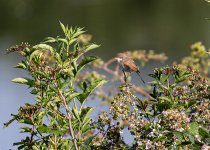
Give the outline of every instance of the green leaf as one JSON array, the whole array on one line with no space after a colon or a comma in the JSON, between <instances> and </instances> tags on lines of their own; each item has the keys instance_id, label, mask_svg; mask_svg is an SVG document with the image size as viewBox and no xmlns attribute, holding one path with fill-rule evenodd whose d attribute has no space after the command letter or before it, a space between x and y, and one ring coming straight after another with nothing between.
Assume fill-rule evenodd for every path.
<instances>
[{"instance_id":1,"label":"green leaf","mask_svg":"<svg viewBox=\"0 0 210 150\"><path fill-rule=\"evenodd\" d=\"M34 58L38 56L40 57L42 53L43 52L39 50L35 50L30 56L30 61Z\"/></svg>"},{"instance_id":2,"label":"green leaf","mask_svg":"<svg viewBox=\"0 0 210 150\"><path fill-rule=\"evenodd\" d=\"M19 145L18 150L19 150L23 149L25 146L25 144L20 146Z\"/></svg>"},{"instance_id":3,"label":"green leaf","mask_svg":"<svg viewBox=\"0 0 210 150\"><path fill-rule=\"evenodd\" d=\"M63 62L60 55L58 54L60 53L54 52L54 55L57 61L61 64L63 64Z\"/></svg>"},{"instance_id":4,"label":"green leaf","mask_svg":"<svg viewBox=\"0 0 210 150\"><path fill-rule=\"evenodd\" d=\"M148 114L149 116L153 116L155 115L151 112L147 111L146 114Z\"/></svg>"},{"instance_id":5,"label":"green leaf","mask_svg":"<svg viewBox=\"0 0 210 150\"><path fill-rule=\"evenodd\" d=\"M81 87L83 90L83 92L85 92L88 86L87 81L86 83L85 81L81 83Z\"/></svg>"},{"instance_id":6,"label":"green leaf","mask_svg":"<svg viewBox=\"0 0 210 150\"><path fill-rule=\"evenodd\" d=\"M94 111L94 108L90 107L85 107L87 108L83 108L81 112L81 117L84 122L88 117L89 119L89 114Z\"/></svg>"},{"instance_id":7,"label":"green leaf","mask_svg":"<svg viewBox=\"0 0 210 150\"><path fill-rule=\"evenodd\" d=\"M89 123L91 119L89 119L91 118L87 119L85 123L83 124L81 128L81 132L84 133L91 129L90 125L89 124Z\"/></svg>"},{"instance_id":8,"label":"green leaf","mask_svg":"<svg viewBox=\"0 0 210 150\"><path fill-rule=\"evenodd\" d=\"M188 101L185 102L185 106L186 108L190 108L192 106L197 103L197 100L192 100L188 102Z\"/></svg>"},{"instance_id":9,"label":"green leaf","mask_svg":"<svg viewBox=\"0 0 210 150\"><path fill-rule=\"evenodd\" d=\"M66 43L64 44L68 45L68 41L66 39L62 38L58 38L57 41L59 42Z\"/></svg>"},{"instance_id":10,"label":"green leaf","mask_svg":"<svg viewBox=\"0 0 210 150\"><path fill-rule=\"evenodd\" d=\"M157 75L155 74L148 74L148 76L153 77L151 78L157 79Z\"/></svg>"},{"instance_id":11,"label":"green leaf","mask_svg":"<svg viewBox=\"0 0 210 150\"><path fill-rule=\"evenodd\" d=\"M28 133L26 132L32 133L33 129L28 127L21 127L21 129L20 133Z\"/></svg>"},{"instance_id":12,"label":"green leaf","mask_svg":"<svg viewBox=\"0 0 210 150\"><path fill-rule=\"evenodd\" d=\"M44 72L40 71L35 71L34 74L40 75L46 78L47 76L48 75Z\"/></svg>"},{"instance_id":13,"label":"green leaf","mask_svg":"<svg viewBox=\"0 0 210 150\"><path fill-rule=\"evenodd\" d=\"M200 136L204 138L210 137L210 131L207 129L202 127L201 126L198 130Z\"/></svg>"},{"instance_id":14,"label":"green leaf","mask_svg":"<svg viewBox=\"0 0 210 150\"><path fill-rule=\"evenodd\" d=\"M55 43L56 41L56 39L52 37L48 37L44 39L44 43Z\"/></svg>"},{"instance_id":15,"label":"green leaf","mask_svg":"<svg viewBox=\"0 0 210 150\"><path fill-rule=\"evenodd\" d=\"M152 85L157 85L161 84L160 81L152 81L148 83Z\"/></svg>"},{"instance_id":16,"label":"green leaf","mask_svg":"<svg viewBox=\"0 0 210 150\"><path fill-rule=\"evenodd\" d=\"M71 85L71 82L69 81L64 82L61 86L60 89L62 89L66 88L66 87Z\"/></svg>"},{"instance_id":17,"label":"green leaf","mask_svg":"<svg viewBox=\"0 0 210 150\"><path fill-rule=\"evenodd\" d=\"M175 83L178 83L183 81L187 79L186 78L192 75L192 74L186 71L181 71L177 72L173 75L175 80Z\"/></svg>"},{"instance_id":18,"label":"green leaf","mask_svg":"<svg viewBox=\"0 0 210 150\"><path fill-rule=\"evenodd\" d=\"M74 75L75 77L77 73L77 64L75 60L72 64L73 70L72 71Z\"/></svg>"},{"instance_id":19,"label":"green leaf","mask_svg":"<svg viewBox=\"0 0 210 150\"><path fill-rule=\"evenodd\" d=\"M84 30L83 32L83 28L77 28L75 33L74 33L72 37L73 37L73 38L78 36L85 32Z\"/></svg>"},{"instance_id":20,"label":"green leaf","mask_svg":"<svg viewBox=\"0 0 210 150\"><path fill-rule=\"evenodd\" d=\"M78 38L74 38L69 41L69 45L70 45L76 41L77 39Z\"/></svg>"},{"instance_id":21,"label":"green leaf","mask_svg":"<svg viewBox=\"0 0 210 150\"><path fill-rule=\"evenodd\" d=\"M183 133L182 132L174 131L175 136L177 137L180 142L182 142L183 138Z\"/></svg>"},{"instance_id":22,"label":"green leaf","mask_svg":"<svg viewBox=\"0 0 210 150\"><path fill-rule=\"evenodd\" d=\"M95 44L91 44L87 46L85 50L85 52L89 51L96 48L100 47L100 45Z\"/></svg>"},{"instance_id":23,"label":"green leaf","mask_svg":"<svg viewBox=\"0 0 210 150\"><path fill-rule=\"evenodd\" d=\"M12 119L7 122L3 124L5 125L3 127L5 128L9 126L12 122L16 120L15 118Z\"/></svg>"},{"instance_id":24,"label":"green leaf","mask_svg":"<svg viewBox=\"0 0 210 150\"><path fill-rule=\"evenodd\" d=\"M93 56L89 56L87 57L86 57L83 59L82 60L77 67L77 72L78 72L87 64L97 59L97 57Z\"/></svg>"},{"instance_id":25,"label":"green leaf","mask_svg":"<svg viewBox=\"0 0 210 150\"><path fill-rule=\"evenodd\" d=\"M78 119L80 122L81 118L80 120L80 113L82 112L78 111L78 109L76 103L76 101L74 101L74 106L72 110L73 113L76 119Z\"/></svg>"},{"instance_id":26,"label":"green leaf","mask_svg":"<svg viewBox=\"0 0 210 150\"><path fill-rule=\"evenodd\" d=\"M150 129L150 124L149 123L145 125L144 128L146 130L150 130L151 128Z\"/></svg>"},{"instance_id":27,"label":"green leaf","mask_svg":"<svg viewBox=\"0 0 210 150\"><path fill-rule=\"evenodd\" d=\"M38 44L34 46L33 45L33 49L35 49L35 50L30 56L30 62L35 56L39 56L40 57L44 52L48 52L48 51L52 53L50 54L54 54L54 50L50 45L44 44Z\"/></svg>"},{"instance_id":28,"label":"green leaf","mask_svg":"<svg viewBox=\"0 0 210 150\"><path fill-rule=\"evenodd\" d=\"M33 122L31 120L27 119L22 119L17 121L21 122L19 123L30 124L28 125L33 125Z\"/></svg>"},{"instance_id":29,"label":"green leaf","mask_svg":"<svg viewBox=\"0 0 210 150\"><path fill-rule=\"evenodd\" d=\"M15 78L12 80L11 81L15 83L23 84L31 86L34 84L34 80L30 79L26 77L22 78Z\"/></svg>"},{"instance_id":30,"label":"green leaf","mask_svg":"<svg viewBox=\"0 0 210 150\"><path fill-rule=\"evenodd\" d=\"M87 139L84 143L84 145L88 145L89 146L96 135L92 136L91 136L88 138Z\"/></svg>"},{"instance_id":31,"label":"green leaf","mask_svg":"<svg viewBox=\"0 0 210 150\"><path fill-rule=\"evenodd\" d=\"M66 28L63 23L59 21L61 28L66 35Z\"/></svg>"},{"instance_id":32,"label":"green leaf","mask_svg":"<svg viewBox=\"0 0 210 150\"><path fill-rule=\"evenodd\" d=\"M64 135L64 131L63 131L59 129L50 129L50 131L48 131L58 136ZM66 134L66 131L65 132Z\"/></svg>"},{"instance_id":33,"label":"green leaf","mask_svg":"<svg viewBox=\"0 0 210 150\"><path fill-rule=\"evenodd\" d=\"M13 67L16 68L26 69L26 64L24 63L19 63L15 66Z\"/></svg>"},{"instance_id":34,"label":"green leaf","mask_svg":"<svg viewBox=\"0 0 210 150\"><path fill-rule=\"evenodd\" d=\"M95 81L89 86L85 89L85 91L79 95L77 97L81 104L83 104L87 97L97 88L101 86L106 83L108 82L104 80L97 80Z\"/></svg>"},{"instance_id":35,"label":"green leaf","mask_svg":"<svg viewBox=\"0 0 210 150\"><path fill-rule=\"evenodd\" d=\"M68 100L71 100L81 94L77 92L74 92L68 95Z\"/></svg>"},{"instance_id":36,"label":"green leaf","mask_svg":"<svg viewBox=\"0 0 210 150\"><path fill-rule=\"evenodd\" d=\"M160 100L163 101L171 102L171 99L169 97L165 96L162 96L157 98Z\"/></svg>"},{"instance_id":37,"label":"green leaf","mask_svg":"<svg viewBox=\"0 0 210 150\"><path fill-rule=\"evenodd\" d=\"M195 139L193 135L187 132L183 133L183 135L187 137L188 137L191 143L194 144L195 143Z\"/></svg>"},{"instance_id":38,"label":"green leaf","mask_svg":"<svg viewBox=\"0 0 210 150\"><path fill-rule=\"evenodd\" d=\"M163 73L160 77L160 81L163 83L164 83L168 80L170 75L163 75Z\"/></svg>"},{"instance_id":39,"label":"green leaf","mask_svg":"<svg viewBox=\"0 0 210 150\"><path fill-rule=\"evenodd\" d=\"M38 132L41 133L48 133L49 129L46 125L41 125L43 126L39 126L37 129Z\"/></svg>"},{"instance_id":40,"label":"green leaf","mask_svg":"<svg viewBox=\"0 0 210 150\"><path fill-rule=\"evenodd\" d=\"M200 134L198 132L199 128L199 124L196 122L191 122L189 126L190 127L188 131L190 133L195 136L196 135Z\"/></svg>"},{"instance_id":41,"label":"green leaf","mask_svg":"<svg viewBox=\"0 0 210 150\"><path fill-rule=\"evenodd\" d=\"M21 142L17 142L13 143L13 146L25 144L24 143L22 140Z\"/></svg>"}]
</instances>

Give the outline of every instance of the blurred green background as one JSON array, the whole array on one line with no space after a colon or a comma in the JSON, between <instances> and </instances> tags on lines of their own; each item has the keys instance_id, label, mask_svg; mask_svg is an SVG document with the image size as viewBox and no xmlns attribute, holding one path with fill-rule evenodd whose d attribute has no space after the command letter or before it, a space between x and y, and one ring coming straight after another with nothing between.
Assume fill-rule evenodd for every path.
<instances>
[{"instance_id":1,"label":"blurred green background","mask_svg":"<svg viewBox=\"0 0 210 150\"><path fill-rule=\"evenodd\" d=\"M210 17L210 7L208 3L203 0L0 0L0 16L1 20L0 27L0 81L0 113L1 117L0 122L1 125L9 119L11 113L16 113L19 106L26 102L32 102L33 97L27 93L26 87L10 83L10 80L19 76L25 76L26 73L12 68L21 58L17 54L5 55L5 50L12 45L18 44L22 42L28 42L32 45L38 43L44 39L44 37L61 35L61 31L59 25L59 20L65 24L73 26L85 27L88 33L93 35L93 41L102 46L95 51L95 54L105 59L111 58L118 52L126 50L131 50L144 49L148 50L153 49L156 53L165 52L169 57L169 64L174 60L180 61L181 57L188 55L190 51L190 45L195 42L202 41L208 48L210 45L210 24L205 18ZM24 135L18 133L18 125L13 124L12 126L6 129L0 128L0 150L12 148L12 143L21 139Z\"/></svg>"}]
</instances>

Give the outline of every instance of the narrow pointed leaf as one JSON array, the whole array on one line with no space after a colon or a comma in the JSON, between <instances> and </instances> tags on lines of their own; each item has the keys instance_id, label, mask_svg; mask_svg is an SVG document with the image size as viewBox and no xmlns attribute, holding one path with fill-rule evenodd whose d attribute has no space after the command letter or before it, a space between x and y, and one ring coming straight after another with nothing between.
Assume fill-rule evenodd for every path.
<instances>
[{"instance_id":1,"label":"narrow pointed leaf","mask_svg":"<svg viewBox=\"0 0 210 150\"><path fill-rule=\"evenodd\" d=\"M97 59L97 57L93 56L87 56L89 57L85 57L80 63L77 67L77 72L78 72L87 64Z\"/></svg>"},{"instance_id":2,"label":"narrow pointed leaf","mask_svg":"<svg viewBox=\"0 0 210 150\"><path fill-rule=\"evenodd\" d=\"M87 87L85 91L79 95L77 97L81 104L85 103L84 102L91 93L97 88L101 86L107 82L108 81L102 80L96 80L96 81L91 84L91 85Z\"/></svg>"},{"instance_id":3,"label":"narrow pointed leaf","mask_svg":"<svg viewBox=\"0 0 210 150\"><path fill-rule=\"evenodd\" d=\"M90 46L89 44L85 50L86 52L99 47L100 45L95 44L91 44Z\"/></svg>"},{"instance_id":4,"label":"narrow pointed leaf","mask_svg":"<svg viewBox=\"0 0 210 150\"><path fill-rule=\"evenodd\" d=\"M15 118L12 119L7 122L3 124L5 125L3 127L5 128L9 126L12 122L16 120Z\"/></svg>"},{"instance_id":5,"label":"narrow pointed leaf","mask_svg":"<svg viewBox=\"0 0 210 150\"><path fill-rule=\"evenodd\" d=\"M15 66L13 67L16 68L26 69L26 65L23 63L19 63Z\"/></svg>"},{"instance_id":6,"label":"narrow pointed leaf","mask_svg":"<svg viewBox=\"0 0 210 150\"><path fill-rule=\"evenodd\" d=\"M73 92L75 93L71 93L68 97L68 100L71 100L77 96L81 94L77 92Z\"/></svg>"},{"instance_id":7,"label":"narrow pointed leaf","mask_svg":"<svg viewBox=\"0 0 210 150\"><path fill-rule=\"evenodd\" d=\"M45 37L44 43L55 43L56 41L56 39L52 37L47 37L46 39Z\"/></svg>"},{"instance_id":8,"label":"narrow pointed leaf","mask_svg":"<svg viewBox=\"0 0 210 150\"><path fill-rule=\"evenodd\" d=\"M61 28L62 29L65 34L66 32L66 28L63 23L59 21Z\"/></svg>"},{"instance_id":9,"label":"narrow pointed leaf","mask_svg":"<svg viewBox=\"0 0 210 150\"><path fill-rule=\"evenodd\" d=\"M31 79L25 77L23 78L16 78L12 80L12 82L22 84L29 85L33 85L34 83L35 82Z\"/></svg>"}]
</instances>

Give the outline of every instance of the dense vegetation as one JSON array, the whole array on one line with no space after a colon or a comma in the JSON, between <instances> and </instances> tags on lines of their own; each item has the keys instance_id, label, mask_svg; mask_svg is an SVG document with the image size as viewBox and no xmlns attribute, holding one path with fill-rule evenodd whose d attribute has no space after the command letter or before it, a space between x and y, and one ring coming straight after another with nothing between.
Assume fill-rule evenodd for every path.
<instances>
[{"instance_id":1,"label":"dense vegetation","mask_svg":"<svg viewBox=\"0 0 210 150\"><path fill-rule=\"evenodd\" d=\"M13 144L20 149L29 149L40 150L51 149L55 150L60 149L85 149L179 149L199 149L208 147L210 144L210 113L209 70L210 62L209 55L204 46L200 42L196 43L191 46L191 54L187 57L183 58L180 63L176 62L172 65L154 69L152 74L148 74L153 80L145 85L133 85L129 77L129 83L124 83L122 72L118 65L112 66L115 61L113 58L105 62L95 56L88 56L87 52L98 47L96 44L90 43L91 35L85 34L82 28L73 28L60 24L65 37L49 37L43 42L34 46L24 43L10 48L7 53L16 52L22 55L24 59L14 67L27 71L30 77L21 77L13 79L12 82L26 85L31 89L30 93L35 95L35 102L27 103L19 108L18 114L12 114L12 119L3 125L6 127L15 120L22 125L20 132L28 133L28 136L18 142ZM151 61L164 61L168 58L163 54L156 54L152 51L136 50L124 52L137 61L144 65ZM107 105L110 110L105 110L91 119L89 115L93 112L94 107L86 107L86 101L91 99L101 101L103 105ZM126 144L123 138L123 132L126 128L134 139L132 145ZM106 77L105 74L112 75L112 79Z\"/></svg>"}]
</instances>

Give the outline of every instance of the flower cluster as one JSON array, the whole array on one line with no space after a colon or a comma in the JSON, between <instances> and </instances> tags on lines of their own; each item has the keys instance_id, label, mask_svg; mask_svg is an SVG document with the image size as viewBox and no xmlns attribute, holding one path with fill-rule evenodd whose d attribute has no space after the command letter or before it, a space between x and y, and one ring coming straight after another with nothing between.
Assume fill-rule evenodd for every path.
<instances>
[{"instance_id":1,"label":"flower cluster","mask_svg":"<svg viewBox=\"0 0 210 150\"><path fill-rule=\"evenodd\" d=\"M30 45L27 43L20 43L22 44L18 45L12 47L7 50L7 55L9 53L16 52L20 53L24 51L24 49L29 48L30 48Z\"/></svg>"},{"instance_id":2,"label":"flower cluster","mask_svg":"<svg viewBox=\"0 0 210 150\"><path fill-rule=\"evenodd\" d=\"M190 119L187 114L183 111L179 112L181 111L174 109L170 109L172 110L167 110L162 112L163 116L163 117L162 121L163 119L164 124L168 124L169 128L173 130L175 130L181 132L188 130L189 126Z\"/></svg>"}]
</instances>

